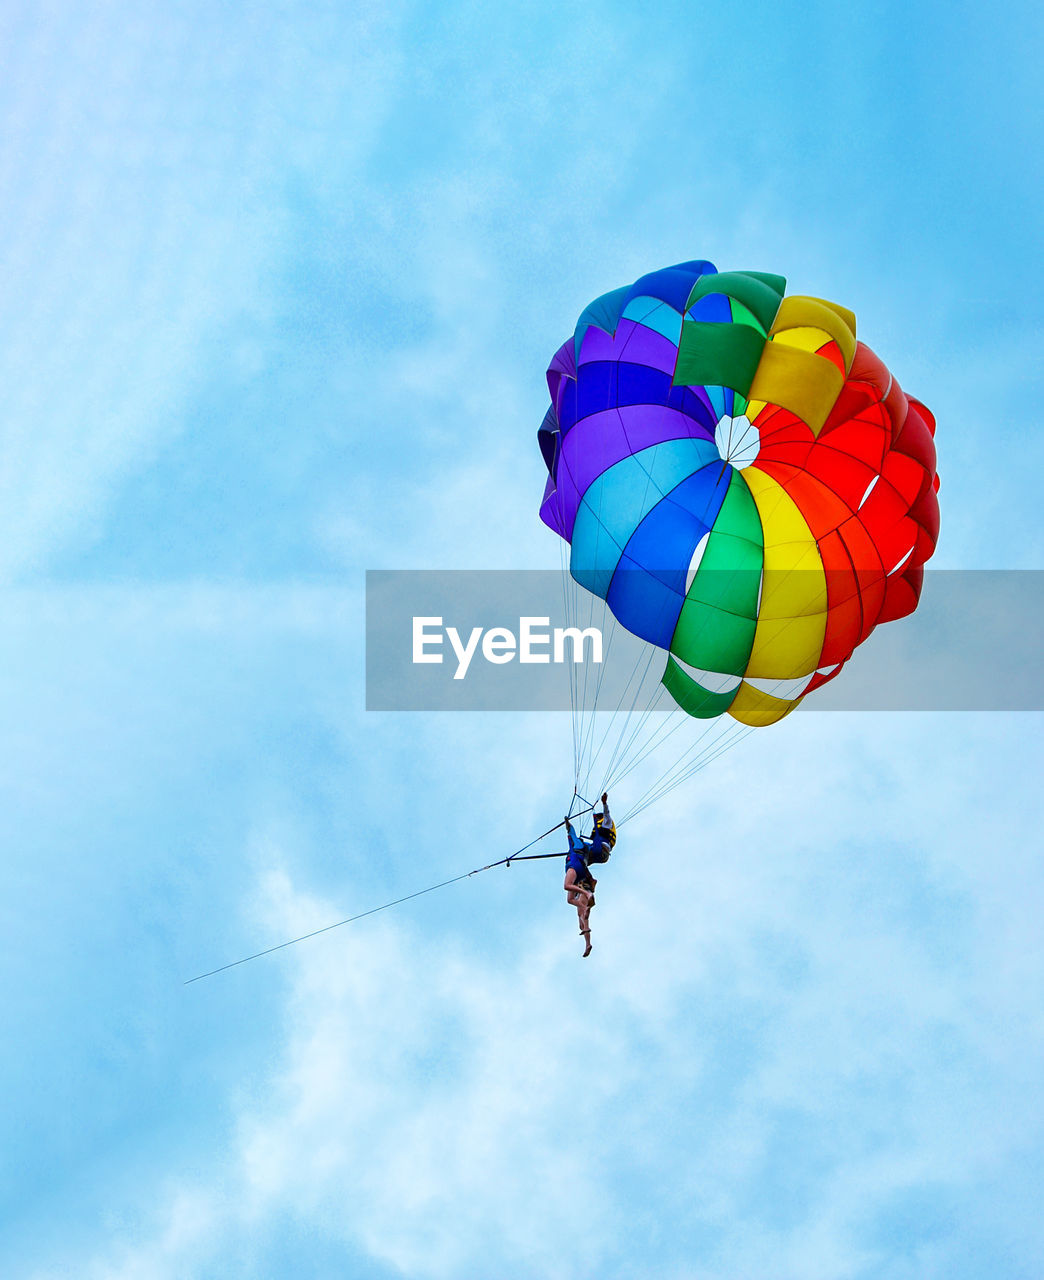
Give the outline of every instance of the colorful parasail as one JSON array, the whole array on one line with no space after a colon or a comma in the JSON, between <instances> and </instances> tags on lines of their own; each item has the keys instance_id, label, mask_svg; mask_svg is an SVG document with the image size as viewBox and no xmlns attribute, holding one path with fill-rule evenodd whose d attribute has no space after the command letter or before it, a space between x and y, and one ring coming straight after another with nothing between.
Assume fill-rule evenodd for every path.
<instances>
[{"instance_id":1,"label":"colorful parasail","mask_svg":"<svg viewBox=\"0 0 1044 1280\"><path fill-rule=\"evenodd\" d=\"M881 360L856 337L855 315L842 306L813 297L785 294L785 277L756 271L719 272L705 260L660 269L591 302L547 369L551 406L537 434L549 475L540 515L570 545L569 570L576 582L603 600L623 627L667 652L662 682L682 709L704 719L726 713L748 725L768 725L790 712L806 694L834 678L875 626L913 612L939 530L934 417L922 403L905 395Z\"/></svg>"}]
</instances>

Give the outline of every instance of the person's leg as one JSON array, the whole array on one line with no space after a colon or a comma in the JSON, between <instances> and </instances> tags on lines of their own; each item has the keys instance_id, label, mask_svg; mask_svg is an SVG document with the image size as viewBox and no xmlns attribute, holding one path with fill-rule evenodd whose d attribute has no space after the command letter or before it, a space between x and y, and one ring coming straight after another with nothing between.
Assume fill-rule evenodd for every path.
<instances>
[{"instance_id":1,"label":"person's leg","mask_svg":"<svg viewBox=\"0 0 1044 1280\"><path fill-rule=\"evenodd\" d=\"M586 940L585 956L589 954L591 949L591 933L589 916L591 907L593 903L593 894L585 889L578 887L576 904L578 916L579 930Z\"/></svg>"},{"instance_id":2,"label":"person's leg","mask_svg":"<svg viewBox=\"0 0 1044 1280\"><path fill-rule=\"evenodd\" d=\"M585 957L591 952L589 913L590 908L594 895L578 884L576 871L571 868L566 873L564 884L564 889L567 895L567 901L576 907L580 932L586 939Z\"/></svg>"},{"instance_id":3,"label":"person's leg","mask_svg":"<svg viewBox=\"0 0 1044 1280\"><path fill-rule=\"evenodd\" d=\"M567 899L570 904L575 906L581 919L581 927L583 927L590 908L592 896L590 892L579 886L574 886L571 891L567 889Z\"/></svg>"}]
</instances>

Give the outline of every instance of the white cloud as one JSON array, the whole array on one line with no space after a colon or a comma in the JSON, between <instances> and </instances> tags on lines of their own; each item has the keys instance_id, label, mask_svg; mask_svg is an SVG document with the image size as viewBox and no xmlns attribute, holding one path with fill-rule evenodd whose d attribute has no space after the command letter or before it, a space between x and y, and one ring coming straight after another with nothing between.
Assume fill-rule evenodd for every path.
<instances>
[{"instance_id":1,"label":"white cloud","mask_svg":"<svg viewBox=\"0 0 1044 1280\"><path fill-rule=\"evenodd\" d=\"M336 1247L416 1277L630 1275L643 1257L656 1273L724 1280L769 1273L787 1280L903 1274L903 1257L916 1250L928 1276L946 1276L966 1229L958 1219L890 1240L887 1216L913 1197L953 1209L988 1192L992 1207L978 1219L997 1255L1039 1256L1040 1241L1020 1241L997 1190L1019 1179L1028 1133L1041 1130L1038 1089L1024 1063L1040 1059L1044 959L1022 943L1044 897L1041 874L1018 853L1018 824L988 862L981 857L993 816L973 802L976 785L1002 803L1017 790L1018 729L1031 718L963 717L940 746L936 718L807 717L785 734L760 734L643 822L630 826L603 878L592 960L581 962L574 923L550 875L546 911L492 953L460 931L418 931L404 910L299 945L275 961L289 971L284 1044L260 1089L237 1105L231 1143L195 1185L176 1188L156 1220L139 1222L140 1240L101 1250L93 1274L106 1280L215 1273L246 1239L263 1252L265 1223L292 1218ZM258 912L274 941L326 924L339 915L273 866L262 878ZM481 879L461 888L478 919L497 897ZM753 772L761 785L740 799L739 784ZM1007 985L1008 963L1019 963L1020 985Z\"/></svg>"},{"instance_id":2,"label":"white cloud","mask_svg":"<svg viewBox=\"0 0 1044 1280\"><path fill-rule=\"evenodd\" d=\"M14 142L0 176L0 227L7 261L0 311L0 380L5 388L0 483L0 577L7 579L38 567L76 537L94 537L114 488L147 463L183 429L185 410L217 368L235 384L251 375L250 341L271 322L271 276L286 253L293 176L305 165L340 180L367 154L396 84L396 60L388 39L399 20L399 7L358 8L350 19L322 13L259 18L246 42L224 26L234 19L215 12L201 31L189 15L153 12L143 23L137 8L117 5L88 14L57 5L53 22L37 17L10 33L8 86L0 101L5 136ZM338 64L325 55L338 44L353 54Z\"/></svg>"}]
</instances>

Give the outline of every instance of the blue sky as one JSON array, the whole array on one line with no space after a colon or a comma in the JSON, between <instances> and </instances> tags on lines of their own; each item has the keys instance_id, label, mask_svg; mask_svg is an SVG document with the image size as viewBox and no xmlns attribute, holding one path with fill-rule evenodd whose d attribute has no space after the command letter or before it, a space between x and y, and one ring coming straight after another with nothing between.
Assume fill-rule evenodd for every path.
<instances>
[{"instance_id":1,"label":"blue sky","mask_svg":"<svg viewBox=\"0 0 1044 1280\"><path fill-rule=\"evenodd\" d=\"M943 567L1040 568L1040 310L1031 272L1040 255L1039 15L1026 4L989 17L972 5L602 5L137 5L8 4L2 23L0 546L0 799L3 821L0 1251L6 1276L43 1278L580 1276L808 1280L1036 1279L1043 1271L1040 1063L1044 1048L1039 714L801 715L758 734L631 826L602 882L596 953L584 968L555 870L495 872L189 988L192 974L503 855L558 817L569 770L569 720L557 715L381 716L363 711L363 571L368 568L555 567L555 540L537 520L545 365L589 299L654 267L692 257L787 274L791 287L852 306L865 339L939 419Z\"/></svg>"}]
</instances>

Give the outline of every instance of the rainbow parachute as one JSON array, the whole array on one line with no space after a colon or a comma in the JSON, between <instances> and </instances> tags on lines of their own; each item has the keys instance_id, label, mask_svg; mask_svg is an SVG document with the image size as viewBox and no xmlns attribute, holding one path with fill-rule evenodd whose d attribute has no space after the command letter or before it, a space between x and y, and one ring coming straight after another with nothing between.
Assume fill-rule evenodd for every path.
<instances>
[{"instance_id":1,"label":"rainbow parachute","mask_svg":"<svg viewBox=\"0 0 1044 1280\"><path fill-rule=\"evenodd\" d=\"M806 694L834 677L877 624L911 614L918 602L925 562L934 551L939 525L933 415L904 394L880 360L855 337L855 316L845 308L816 298L785 295L785 278L761 272L719 272L707 261L691 261L656 271L591 303L547 369L551 406L537 435L549 475L540 517L568 542L571 577L607 604L624 628L668 652L662 682L680 707L698 717L728 714L749 725L769 724L787 714Z\"/></svg>"}]
</instances>

